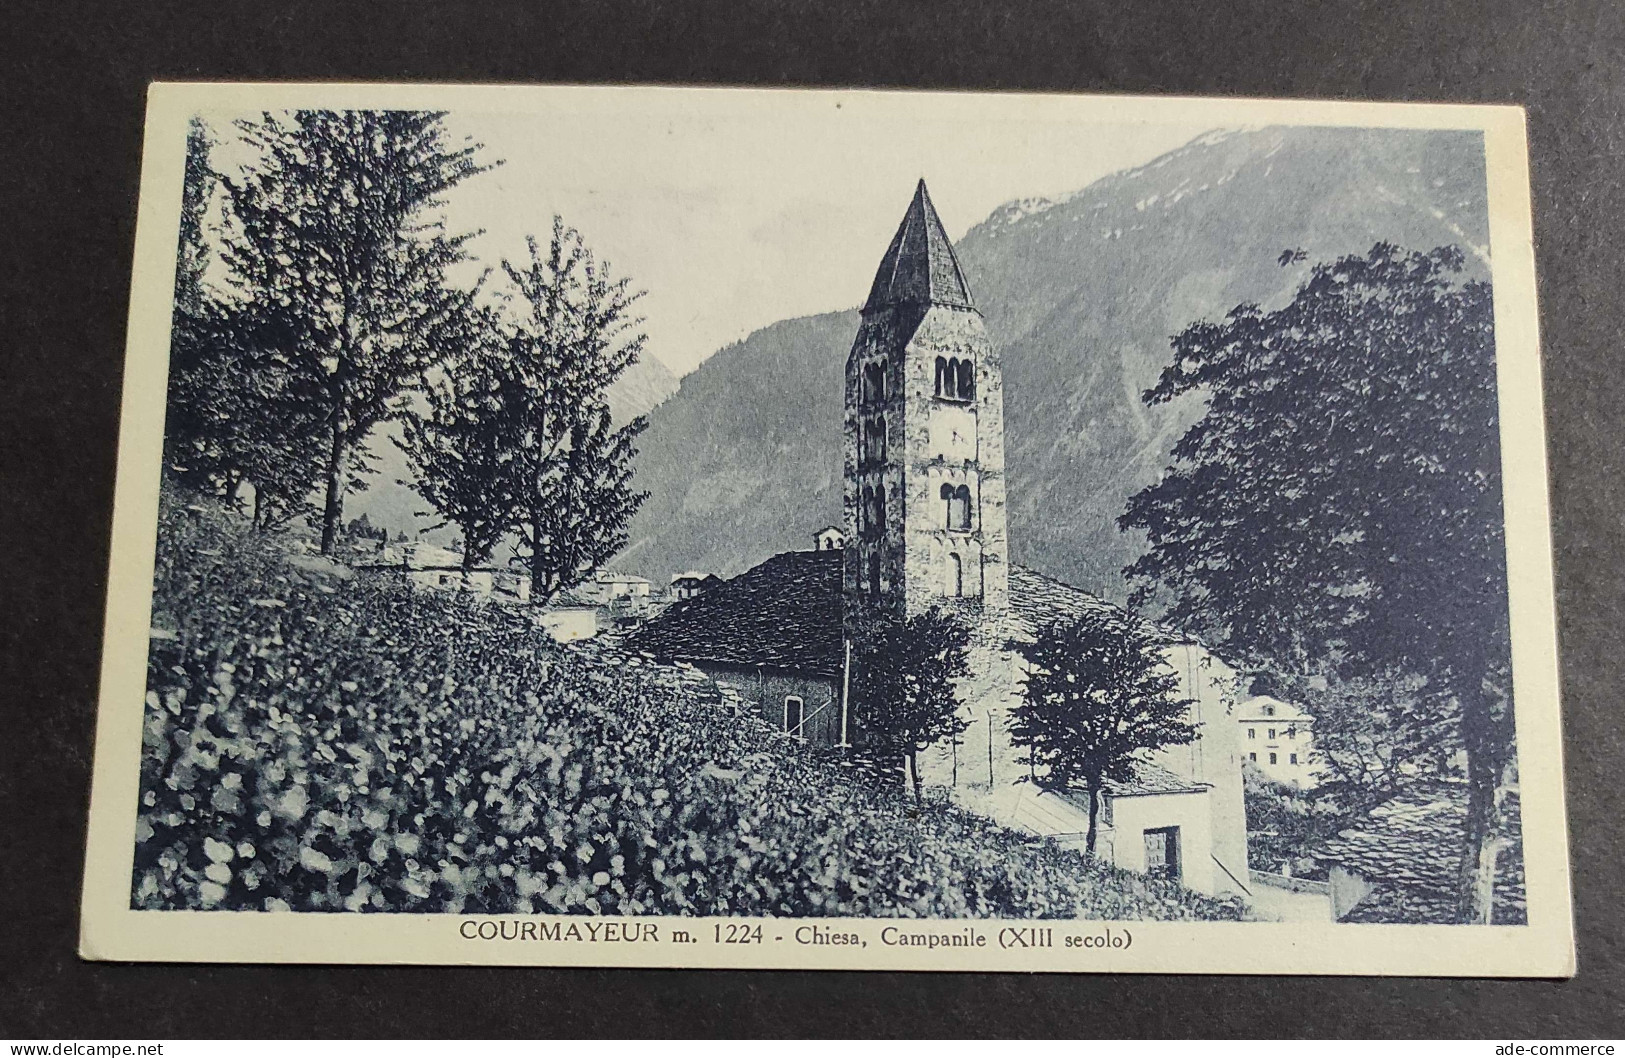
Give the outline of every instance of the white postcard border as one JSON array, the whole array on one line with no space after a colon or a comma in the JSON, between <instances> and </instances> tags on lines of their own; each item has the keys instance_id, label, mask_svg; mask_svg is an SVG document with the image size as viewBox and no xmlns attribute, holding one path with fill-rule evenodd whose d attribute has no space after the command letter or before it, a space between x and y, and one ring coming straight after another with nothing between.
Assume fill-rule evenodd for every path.
<instances>
[{"instance_id":1,"label":"white postcard border","mask_svg":"<svg viewBox=\"0 0 1625 1058\"><path fill-rule=\"evenodd\" d=\"M1518 107L896 91L324 84L154 84L149 92L131 298L79 953L87 959L204 962L407 963L647 967L1259 973L1465 976L1570 976L1575 964L1563 781L1558 665L1525 115ZM1516 714L1528 907L1527 926L1160 922L715 919L131 910L130 898L167 374L167 353L187 120L198 109L409 108L506 111L569 107L606 115L634 106L644 114L704 108L718 119L769 109L783 122L839 105L848 121L903 107L944 117L1132 122L1208 121L1217 126L1272 124L1477 129L1484 133L1493 275ZM983 935L982 946L920 947L884 943L887 928L912 934ZM726 922L763 926L761 943L713 943L715 925ZM1050 929L1051 947L1012 946L1008 929ZM853 935L865 944L801 943L797 930ZM625 923L646 939L605 939L609 923ZM601 927L597 939L569 940L590 923ZM697 941L672 941L673 931L688 931ZM647 939L641 925L655 925L659 939Z\"/></svg>"}]
</instances>

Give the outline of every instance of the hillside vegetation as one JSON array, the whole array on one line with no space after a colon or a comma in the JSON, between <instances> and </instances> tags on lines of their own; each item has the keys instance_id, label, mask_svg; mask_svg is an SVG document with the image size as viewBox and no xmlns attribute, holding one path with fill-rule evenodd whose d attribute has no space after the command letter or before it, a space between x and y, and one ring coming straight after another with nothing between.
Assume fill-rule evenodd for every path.
<instances>
[{"instance_id":1,"label":"hillside vegetation","mask_svg":"<svg viewBox=\"0 0 1625 1058\"><path fill-rule=\"evenodd\" d=\"M161 517L132 898L136 907L184 909L1137 918L1235 918L1237 909L1161 881L1119 871L941 805L917 810L895 793L872 789L743 712L693 672L551 643L524 613L356 576L345 568L240 532L223 514L169 503Z\"/></svg>"}]
</instances>

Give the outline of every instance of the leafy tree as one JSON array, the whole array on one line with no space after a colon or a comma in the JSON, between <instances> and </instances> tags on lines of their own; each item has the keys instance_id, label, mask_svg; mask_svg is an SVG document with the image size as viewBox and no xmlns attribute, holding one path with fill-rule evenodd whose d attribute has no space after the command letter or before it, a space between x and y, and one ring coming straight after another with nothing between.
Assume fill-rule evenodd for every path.
<instances>
[{"instance_id":1,"label":"leafy tree","mask_svg":"<svg viewBox=\"0 0 1625 1058\"><path fill-rule=\"evenodd\" d=\"M522 404L515 379L505 369L505 350L494 318L481 310L469 324L470 346L446 362L440 377L425 388L425 414L405 419L402 447L417 475L412 484L442 518L438 526L451 523L461 531L464 573L484 562L514 525L514 507L518 484L515 476L514 409Z\"/></svg>"},{"instance_id":2,"label":"leafy tree","mask_svg":"<svg viewBox=\"0 0 1625 1058\"><path fill-rule=\"evenodd\" d=\"M577 585L627 544L630 520L649 494L632 489L634 437L646 427L647 418L640 416L622 426L615 426L609 407L602 405L589 409L571 423L568 441L558 459L556 471L542 478L523 524L528 528L527 542L531 550L533 583L536 572L537 541L544 541L542 585L549 594Z\"/></svg>"},{"instance_id":3,"label":"leafy tree","mask_svg":"<svg viewBox=\"0 0 1625 1058\"><path fill-rule=\"evenodd\" d=\"M1289 305L1274 311L1241 304L1222 323L1197 322L1173 338L1174 360L1144 400L1158 405L1195 392L1206 397L1206 413L1173 448L1173 463L1161 481L1133 497L1119 524L1147 532L1150 550L1128 569L1143 597L1160 584L1173 598L1168 616L1239 658L1284 672L1309 673L1330 665L1341 678L1414 677L1425 690L1409 700L1425 730L1444 704L1454 709L1469 782L1467 839L1458 880L1462 918L1487 921L1498 838L1497 790L1513 765L1508 619L1491 296L1487 283L1461 281L1463 254L1452 246L1414 254L1380 243L1368 254L1316 265Z\"/></svg>"},{"instance_id":4,"label":"leafy tree","mask_svg":"<svg viewBox=\"0 0 1625 1058\"><path fill-rule=\"evenodd\" d=\"M1344 678L1333 672L1306 677L1272 675L1254 682L1254 692L1267 693L1307 705L1313 714L1313 739L1322 775L1317 791L1335 802L1345 816L1353 816L1393 796L1404 783L1419 776L1448 774L1460 749L1459 714L1454 698L1443 697L1421 677L1400 673Z\"/></svg>"},{"instance_id":5,"label":"leafy tree","mask_svg":"<svg viewBox=\"0 0 1625 1058\"><path fill-rule=\"evenodd\" d=\"M924 801L918 758L919 752L940 740L957 738L969 725L960 712L957 683L970 674L968 659L969 632L957 618L937 608L906 618L888 614L870 615L861 646L854 652L853 717L867 749L882 756L903 757L916 803Z\"/></svg>"},{"instance_id":6,"label":"leafy tree","mask_svg":"<svg viewBox=\"0 0 1625 1058\"><path fill-rule=\"evenodd\" d=\"M1317 846L1331 839L1350 823L1349 812L1323 788L1305 790L1270 779L1255 763L1244 762L1242 767L1248 832L1248 863L1257 869L1324 877L1325 868L1307 859L1307 854Z\"/></svg>"},{"instance_id":7,"label":"leafy tree","mask_svg":"<svg viewBox=\"0 0 1625 1058\"><path fill-rule=\"evenodd\" d=\"M1141 753L1193 742L1198 730L1187 718L1193 701L1180 697L1178 675L1165 659L1160 633L1132 614L1105 610L1062 619L1039 629L1033 641L1015 644L1028 664L1023 681L1024 701L1011 711L1011 740L1026 751L1021 760L1031 768L1029 780L1045 790L1083 790L1088 798L1089 814L1086 848L1092 855L1096 846L1100 797L1106 781L1130 781Z\"/></svg>"},{"instance_id":8,"label":"leafy tree","mask_svg":"<svg viewBox=\"0 0 1625 1058\"><path fill-rule=\"evenodd\" d=\"M506 429L514 444L514 523L529 554L532 601L539 605L582 581L626 544L629 520L648 495L631 489L633 443L647 423L641 416L617 427L608 408L608 390L641 355L646 341L632 307L641 294L595 259L580 234L555 216L551 240L545 252L534 238L527 239L529 255L523 266L504 261L504 269L518 294L508 300L516 319L506 347L514 400L505 413Z\"/></svg>"},{"instance_id":9,"label":"leafy tree","mask_svg":"<svg viewBox=\"0 0 1625 1058\"><path fill-rule=\"evenodd\" d=\"M221 367L218 356L218 305L204 278L210 261L208 209L219 183L209 157L216 140L210 128L200 117L191 118L186 143L172 316L168 404L165 434L165 463L167 471L194 488L215 491L224 489L225 483L219 480L220 452L210 429L210 408L219 402Z\"/></svg>"},{"instance_id":10,"label":"leafy tree","mask_svg":"<svg viewBox=\"0 0 1625 1058\"><path fill-rule=\"evenodd\" d=\"M449 275L465 258L465 245L476 233L448 234L438 214L447 191L489 167L476 160L478 144L452 145L440 112L380 111L297 111L263 115L236 125L257 158L225 182L232 226L222 254L243 309L241 336L261 377L274 379L276 399L296 406L319 427L322 551L330 554L341 522L343 496L367 474L359 443L374 426L398 412L404 393L457 344L476 290L455 287ZM261 387L247 387L248 396L268 396ZM263 468L266 474L293 469L285 465Z\"/></svg>"}]
</instances>

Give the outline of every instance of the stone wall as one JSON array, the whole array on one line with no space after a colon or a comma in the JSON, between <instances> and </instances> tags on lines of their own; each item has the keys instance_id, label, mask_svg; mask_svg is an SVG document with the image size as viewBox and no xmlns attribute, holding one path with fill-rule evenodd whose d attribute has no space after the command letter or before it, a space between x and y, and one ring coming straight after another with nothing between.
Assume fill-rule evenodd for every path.
<instances>
[{"instance_id":1,"label":"stone wall","mask_svg":"<svg viewBox=\"0 0 1625 1058\"><path fill-rule=\"evenodd\" d=\"M697 663L698 667L723 691L737 697L753 712L775 728L783 730L786 698L791 695L803 699L803 737L817 745L836 745L840 739L840 683L838 679L787 672L780 670Z\"/></svg>"},{"instance_id":2,"label":"stone wall","mask_svg":"<svg viewBox=\"0 0 1625 1058\"><path fill-rule=\"evenodd\" d=\"M843 587L852 608L879 604L895 612L918 613L954 595L953 556L959 557L964 596L982 600L986 620L996 620L1008 606L1008 562L1001 369L980 315L974 310L935 306L898 306L865 316L847 361L845 377L844 519L847 536ZM949 402L936 397L936 358L971 359L976 365L976 395L973 403ZM966 532L948 528L941 492L943 484L970 489L972 522ZM883 531L864 507L864 490L884 489L886 505ZM871 563L879 561L881 596L877 601L869 590Z\"/></svg>"},{"instance_id":3,"label":"stone wall","mask_svg":"<svg viewBox=\"0 0 1625 1058\"><path fill-rule=\"evenodd\" d=\"M922 612L952 595L950 554L961 558L966 596L981 599L985 622L999 621L1008 604L1008 564L1001 373L997 356L978 312L933 305L909 339L903 363L902 394L904 407L901 455L905 477L902 579L908 613ZM939 357L973 361L976 366L975 402L969 405L940 400L936 395L936 362ZM972 494L969 531L948 528L941 486L966 486ZM975 436L962 436L967 426Z\"/></svg>"}]
</instances>

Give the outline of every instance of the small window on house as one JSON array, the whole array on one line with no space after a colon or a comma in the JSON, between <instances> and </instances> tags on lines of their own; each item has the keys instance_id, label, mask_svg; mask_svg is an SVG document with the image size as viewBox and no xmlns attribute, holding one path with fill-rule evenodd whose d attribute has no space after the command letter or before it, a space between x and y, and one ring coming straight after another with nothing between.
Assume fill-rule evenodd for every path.
<instances>
[{"instance_id":1,"label":"small window on house","mask_svg":"<svg viewBox=\"0 0 1625 1058\"><path fill-rule=\"evenodd\" d=\"M1268 739L1273 740L1277 738L1277 729L1271 727L1268 731Z\"/></svg>"},{"instance_id":2,"label":"small window on house","mask_svg":"<svg viewBox=\"0 0 1625 1058\"><path fill-rule=\"evenodd\" d=\"M1289 754L1289 763L1296 766L1299 762L1297 753Z\"/></svg>"},{"instance_id":3,"label":"small window on house","mask_svg":"<svg viewBox=\"0 0 1625 1058\"><path fill-rule=\"evenodd\" d=\"M1247 735L1249 739L1256 739L1256 729L1249 727L1247 731Z\"/></svg>"},{"instance_id":4,"label":"small window on house","mask_svg":"<svg viewBox=\"0 0 1625 1058\"><path fill-rule=\"evenodd\" d=\"M1256 752L1250 752L1248 756L1249 761L1256 762L1257 760L1257 756Z\"/></svg>"},{"instance_id":5,"label":"small window on house","mask_svg":"<svg viewBox=\"0 0 1625 1058\"><path fill-rule=\"evenodd\" d=\"M1287 729L1287 735L1288 739L1295 740L1296 738L1296 727L1291 727Z\"/></svg>"},{"instance_id":6,"label":"small window on house","mask_svg":"<svg viewBox=\"0 0 1625 1058\"><path fill-rule=\"evenodd\" d=\"M1269 754L1269 763L1273 765L1278 763L1277 754L1273 752Z\"/></svg>"},{"instance_id":7,"label":"small window on house","mask_svg":"<svg viewBox=\"0 0 1625 1058\"><path fill-rule=\"evenodd\" d=\"M803 737L804 713L804 702L800 696L785 696L783 712L783 727L784 731L796 737Z\"/></svg>"},{"instance_id":8,"label":"small window on house","mask_svg":"<svg viewBox=\"0 0 1625 1058\"><path fill-rule=\"evenodd\" d=\"M962 559L958 553L949 553L948 585L950 594L955 597L964 597L964 575Z\"/></svg>"}]
</instances>

